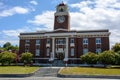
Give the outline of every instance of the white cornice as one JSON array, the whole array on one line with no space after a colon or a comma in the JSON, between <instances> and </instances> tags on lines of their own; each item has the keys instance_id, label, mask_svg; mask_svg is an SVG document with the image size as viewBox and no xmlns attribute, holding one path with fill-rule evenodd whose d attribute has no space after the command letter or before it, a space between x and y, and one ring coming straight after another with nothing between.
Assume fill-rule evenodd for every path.
<instances>
[{"instance_id":1,"label":"white cornice","mask_svg":"<svg viewBox=\"0 0 120 80\"><path fill-rule=\"evenodd\" d=\"M55 30L53 31L68 31L68 29L64 29L60 28Z\"/></svg>"},{"instance_id":2,"label":"white cornice","mask_svg":"<svg viewBox=\"0 0 120 80\"><path fill-rule=\"evenodd\" d=\"M76 37L80 38L85 37L109 37L110 33L111 32L96 32L84 33L80 33L72 32L70 33L47 33L39 35L38 34L36 35L21 35L19 36L21 40L22 39L38 39L47 38L50 37L48 38L53 37Z\"/></svg>"}]
</instances>

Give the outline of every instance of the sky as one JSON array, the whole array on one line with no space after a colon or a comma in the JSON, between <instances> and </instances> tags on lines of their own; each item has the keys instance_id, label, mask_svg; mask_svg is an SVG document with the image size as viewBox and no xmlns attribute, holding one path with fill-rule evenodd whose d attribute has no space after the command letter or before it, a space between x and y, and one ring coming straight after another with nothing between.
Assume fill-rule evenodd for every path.
<instances>
[{"instance_id":1,"label":"sky","mask_svg":"<svg viewBox=\"0 0 120 80\"><path fill-rule=\"evenodd\" d=\"M68 5L70 13L70 20L71 30L90 30L107 29L111 32L110 39L110 46L112 47L115 43L119 42L120 44L120 4L120 0L0 0L0 46L4 46L2 45L9 41L12 45L19 45L19 34L23 32L30 32L41 31L46 30L44 31L49 31L53 30L54 22L54 15L56 8L57 5L63 1L64 3Z\"/></svg>"}]
</instances>

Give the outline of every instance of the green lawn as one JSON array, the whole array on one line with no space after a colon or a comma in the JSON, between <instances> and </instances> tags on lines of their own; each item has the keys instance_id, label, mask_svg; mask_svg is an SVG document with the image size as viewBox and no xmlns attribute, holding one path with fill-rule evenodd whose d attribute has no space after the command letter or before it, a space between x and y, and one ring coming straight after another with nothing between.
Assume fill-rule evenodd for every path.
<instances>
[{"instance_id":1,"label":"green lawn","mask_svg":"<svg viewBox=\"0 0 120 80\"><path fill-rule=\"evenodd\" d=\"M110 69L106 68L95 68L81 67L65 67L67 68L63 68L60 72L62 74L67 74L78 75L82 74L83 75L120 75L120 69L108 68Z\"/></svg>"},{"instance_id":2,"label":"green lawn","mask_svg":"<svg viewBox=\"0 0 120 80\"><path fill-rule=\"evenodd\" d=\"M27 67L21 66L0 66L0 74L26 74L31 73L37 70L38 69L40 68L38 67L33 67L25 66Z\"/></svg>"}]
</instances>

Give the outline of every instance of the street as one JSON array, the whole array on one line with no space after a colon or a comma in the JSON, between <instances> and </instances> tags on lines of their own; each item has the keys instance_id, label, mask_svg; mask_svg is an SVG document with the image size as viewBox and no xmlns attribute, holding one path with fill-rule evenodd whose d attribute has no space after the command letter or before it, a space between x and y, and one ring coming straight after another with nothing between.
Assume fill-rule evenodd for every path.
<instances>
[{"instance_id":1,"label":"street","mask_svg":"<svg viewBox=\"0 0 120 80\"><path fill-rule=\"evenodd\" d=\"M106 79L92 78L65 78L51 77L27 77L25 78L0 78L0 80L120 80L118 79Z\"/></svg>"}]
</instances>

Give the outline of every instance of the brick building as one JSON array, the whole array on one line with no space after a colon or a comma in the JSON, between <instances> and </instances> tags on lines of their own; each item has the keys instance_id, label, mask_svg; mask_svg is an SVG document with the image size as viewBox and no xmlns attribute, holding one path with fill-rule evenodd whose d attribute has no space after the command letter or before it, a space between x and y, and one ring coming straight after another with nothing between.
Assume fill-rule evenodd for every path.
<instances>
[{"instance_id":1,"label":"brick building","mask_svg":"<svg viewBox=\"0 0 120 80\"><path fill-rule=\"evenodd\" d=\"M50 61L52 61L55 65L56 61L62 61L59 63L63 63L64 64L64 61L69 63L73 63L77 64L80 63L80 56L89 52L99 53L106 50L109 50L109 37L110 33L109 30L84 30L78 31L74 30L70 30L70 17L68 8L66 4L62 3L58 4L60 5L57 5L55 14L54 15L54 30L52 31L41 31L26 33L20 33L19 37L20 39L20 54L24 52L31 52L34 56L34 63L47 63Z\"/></svg>"}]
</instances>

